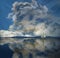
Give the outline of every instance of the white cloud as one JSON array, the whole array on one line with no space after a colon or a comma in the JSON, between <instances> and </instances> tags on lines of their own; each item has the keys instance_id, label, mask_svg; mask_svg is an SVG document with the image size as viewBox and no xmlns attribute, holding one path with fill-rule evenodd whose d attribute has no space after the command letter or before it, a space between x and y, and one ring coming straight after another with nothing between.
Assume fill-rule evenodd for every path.
<instances>
[{"instance_id":1,"label":"white cloud","mask_svg":"<svg viewBox=\"0 0 60 58\"><path fill-rule=\"evenodd\" d=\"M48 13L48 8L44 5L39 4L34 0L32 0L32 3L26 2L14 2L13 5L12 9L12 13L9 13L8 18L12 18L13 22L13 24L9 27L9 31L5 31L1 32L1 36L10 36L8 37L13 36L18 34L19 36L20 34L25 36L27 34L33 36L33 35L36 36L37 35L38 37L38 35L46 37L44 36L60 36L59 33L60 35L60 30L59 32L60 28L60 18L58 18ZM44 20L43 21L43 22L40 21Z\"/></svg>"},{"instance_id":2,"label":"white cloud","mask_svg":"<svg viewBox=\"0 0 60 58\"><path fill-rule=\"evenodd\" d=\"M35 26L37 26L36 24L40 25L40 24L36 23L36 21L38 18L46 18L47 15L47 12L48 12L48 8L44 5L43 7L42 5L38 5L37 2L35 0L32 0L32 3L29 3L29 2L15 2L15 3L13 3L13 7L12 10L14 11L7 16L10 18L11 17L13 19L13 25L12 25L9 27L9 30L15 30L16 31L17 30L23 31L23 33L32 33L34 35L34 32L35 32ZM40 33L39 34L41 35ZM32 17L32 18L31 17ZM31 18L31 19L30 19ZM39 26L38 26L39 27ZM42 29L41 30L42 30Z\"/></svg>"},{"instance_id":3,"label":"white cloud","mask_svg":"<svg viewBox=\"0 0 60 58\"><path fill-rule=\"evenodd\" d=\"M9 37L18 36L22 35L20 36L24 35L20 32L18 31L13 32L13 31L4 30L0 30L0 36L3 37Z\"/></svg>"},{"instance_id":4,"label":"white cloud","mask_svg":"<svg viewBox=\"0 0 60 58\"><path fill-rule=\"evenodd\" d=\"M41 24L37 24L35 27L34 33L35 35L39 35L43 36L47 34L45 34L46 32L45 33L46 25L45 23L39 23Z\"/></svg>"}]
</instances>

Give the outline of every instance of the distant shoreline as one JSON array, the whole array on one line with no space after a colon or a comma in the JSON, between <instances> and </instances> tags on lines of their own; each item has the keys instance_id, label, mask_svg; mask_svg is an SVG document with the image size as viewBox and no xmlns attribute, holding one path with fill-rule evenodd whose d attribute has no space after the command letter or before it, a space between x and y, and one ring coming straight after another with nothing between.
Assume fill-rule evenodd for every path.
<instances>
[{"instance_id":1,"label":"distant shoreline","mask_svg":"<svg viewBox=\"0 0 60 58\"><path fill-rule=\"evenodd\" d=\"M46 38L44 39L49 38L60 39L60 37L56 37L48 36L44 37L38 36L31 36L33 37L29 36L31 37L23 36L14 36L12 37L0 37L1 38Z\"/></svg>"}]
</instances>

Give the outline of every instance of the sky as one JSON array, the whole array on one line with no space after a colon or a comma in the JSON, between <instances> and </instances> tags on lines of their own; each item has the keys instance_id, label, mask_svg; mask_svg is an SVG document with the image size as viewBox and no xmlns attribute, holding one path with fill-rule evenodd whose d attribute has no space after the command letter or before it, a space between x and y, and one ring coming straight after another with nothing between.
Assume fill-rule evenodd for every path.
<instances>
[{"instance_id":1,"label":"sky","mask_svg":"<svg viewBox=\"0 0 60 58\"><path fill-rule=\"evenodd\" d=\"M13 24L14 23L13 18L8 18L9 13L11 13L12 12L13 13L13 11L10 9L14 7L12 6L14 4L14 2L18 1L17 2L30 2L31 3L31 0L2 0L2 1L0 0L1 2L0 2L0 30L7 30L10 29L10 26L15 24ZM60 0L37 0L37 3L42 5L43 7L44 5L48 8L48 12L49 12L49 14L51 14L51 16L52 18L57 19L58 22L60 21L59 18L60 18L60 11L59 10L60 10ZM40 21L40 23L43 21L44 21L45 18L44 19L42 18L43 20L37 20ZM45 27L44 25L45 23L42 23L41 26L44 26ZM56 25L60 26L60 24L58 24L56 23ZM59 31L56 31L56 33L60 34L60 33L58 33ZM47 24L51 22L49 20L46 20L49 21ZM36 35L39 31L36 32ZM53 25L53 24L50 24L50 25ZM17 27L15 26L14 28ZM53 20L54 22L55 20ZM58 27L56 27L58 29ZM53 18L52 15L53 15ZM49 29L50 27L48 28ZM41 32L39 33L40 34ZM38 28L36 27L36 28ZM3 6L2 5L3 5ZM57 18L58 18L58 19ZM55 25L55 24L54 24ZM25 26L26 27L26 26ZM52 28L52 27L51 27ZM44 29L43 29L44 30ZM35 32L34 33L35 33ZM48 32L47 33L48 33Z\"/></svg>"},{"instance_id":2,"label":"sky","mask_svg":"<svg viewBox=\"0 0 60 58\"><path fill-rule=\"evenodd\" d=\"M11 8L13 3L16 1L24 1L24 0L0 0L0 31L2 29L6 29L6 31L9 27L9 24L10 26L13 22L7 18L9 12L11 12ZM47 5L47 6L52 13L57 16L60 16L60 10L59 12L60 9L59 0L44 0L46 1L42 0L38 0L39 2L40 3L46 5ZM26 0L25 1L29 1L32 2L30 0ZM2 5L3 5L3 6L2 7Z\"/></svg>"}]
</instances>

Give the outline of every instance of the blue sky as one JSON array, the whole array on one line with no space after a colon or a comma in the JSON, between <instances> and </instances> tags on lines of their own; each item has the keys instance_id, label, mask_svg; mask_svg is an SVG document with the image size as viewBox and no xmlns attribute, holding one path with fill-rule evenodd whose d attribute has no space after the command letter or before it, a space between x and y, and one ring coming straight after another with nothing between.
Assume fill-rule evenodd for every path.
<instances>
[{"instance_id":1,"label":"blue sky","mask_svg":"<svg viewBox=\"0 0 60 58\"><path fill-rule=\"evenodd\" d=\"M10 12L11 12L12 4L16 1L27 1L32 2L29 0L0 0L0 30L3 29L7 30L12 23L13 23L12 20L8 19L7 17ZM46 5L48 8L51 13L52 11L52 14L59 17L60 15L60 2L59 4L60 1L58 0L38 0L38 3L41 3L42 5Z\"/></svg>"}]
</instances>

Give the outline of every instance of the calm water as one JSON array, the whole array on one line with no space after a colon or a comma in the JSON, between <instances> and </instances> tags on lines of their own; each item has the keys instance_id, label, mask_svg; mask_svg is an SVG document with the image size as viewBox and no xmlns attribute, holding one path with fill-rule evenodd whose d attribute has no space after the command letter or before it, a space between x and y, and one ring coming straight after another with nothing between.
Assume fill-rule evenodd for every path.
<instances>
[{"instance_id":1,"label":"calm water","mask_svg":"<svg viewBox=\"0 0 60 58\"><path fill-rule=\"evenodd\" d=\"M56 38L0 38L0 57L3 58L15 58L19 57L17 58L60 58L59 54L60 56L60 39ZM16 57L16 56L17 56L17 57Z\"/></svg>"}]
</instances>

